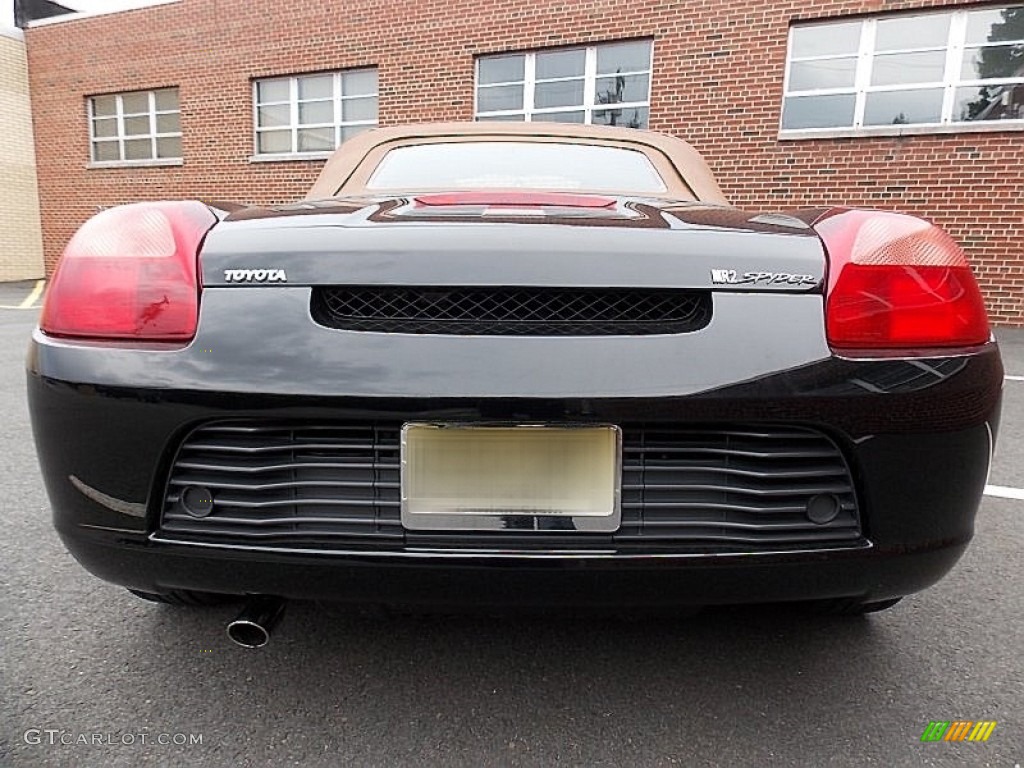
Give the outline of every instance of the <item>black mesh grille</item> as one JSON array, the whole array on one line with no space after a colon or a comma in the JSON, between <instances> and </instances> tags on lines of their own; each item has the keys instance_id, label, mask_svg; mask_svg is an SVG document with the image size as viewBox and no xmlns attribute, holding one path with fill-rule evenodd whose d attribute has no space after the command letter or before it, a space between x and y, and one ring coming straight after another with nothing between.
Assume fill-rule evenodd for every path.
<instances>
[{"instance_id":1,"label":"black mesh grille","mask_svg":"<svg viewBox=\"0 0 1024 768\"><path fill-rule=\"evenodd\" d=\"M314 318L319 324L338 329L392 333L463 335L516 335L565 336L679 334L699 330L707 325L711 317L711 296L707 291L613 288L604 289L350 286L314 289L311 309Z\"/></svg>"},{"instance_id":2,"label":"black mesh grille","mask_svg":"<svg viewBox=\"0 0 1024 768\"><path fill-rule=\"evenodd\" d=\"M400 518L400 425L286 425L234 423L205 426L191 433L182 445L171 470L161 521L161 534L184 540L289 547L401 549L405 546L455 548L499 546L504 549L611 548L622 551L748 551L759 548L856 544L861 541L859 518L850 473L839 450L826 435L800 428L679 428L640 425L623 427L622 522L616 534L575 533L554 525L550 530L436 534L404 532ZM212 497L212 512L199 518L187 512L181 493L188 488L194 497ZM807 509L815 505L834 510L834 519L813 523Z\"/></svg>"}]
</instances>

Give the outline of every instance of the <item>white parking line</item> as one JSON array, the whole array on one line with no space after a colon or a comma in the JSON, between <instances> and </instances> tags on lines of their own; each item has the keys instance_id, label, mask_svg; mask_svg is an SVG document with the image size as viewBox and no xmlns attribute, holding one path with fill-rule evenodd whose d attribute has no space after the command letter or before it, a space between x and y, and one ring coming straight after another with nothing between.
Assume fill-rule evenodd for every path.
<instances>
[{"instance_id":1,"label":"white parking line","mask_svg":"<svg viewBox=\"0 0 1024 768\"><path fill-rule=\"evenodd\" d=\"M984 494L990 496L1019 500L1024 500L1024 489L1003 486L989 485L985 485Z\"/></svg>"}]
</instances>

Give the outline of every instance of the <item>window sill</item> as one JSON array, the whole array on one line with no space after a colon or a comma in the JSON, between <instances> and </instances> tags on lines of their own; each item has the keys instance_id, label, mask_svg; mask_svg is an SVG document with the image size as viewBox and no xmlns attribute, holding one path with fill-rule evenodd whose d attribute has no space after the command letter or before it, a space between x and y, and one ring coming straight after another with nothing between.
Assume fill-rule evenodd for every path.
<instances>
[{"instance_id":1,"label":"window sill","mask_svg":"<svg viewBox=\"0 0 1024 768\"><path fill-rule=\"evenodd\" d=\"M973 124L943 125L925 125L875 126L856 129L850 128L802 129L797 130L789 129L780 130L777 137L781 141L848 138L897 137L920 135L940 135L1005 132L1024 132L1024 121L1005 121Z\"/></svg>"},{"instance_id":2,"label":"window sill","mask_svg":"<svg viewBox=\"0 0 1024 768\"><path fill-rule=\"evenodd\" d=\"M90 170L95 169L127 168L150 167L179 167L184 165L183 157L173 159L138 160L114 161L91 161L87 163L86 168Z\"/></svg>"},{"instance_id":3,"label":"window sill","mask_svg":"<svg viewBox=\"0 0 1024 768\"><path fill-rule=\"evenodd\" d=\"M253 163L278 162L311 161L319 161L329 159L333 153L331 150L327 152L313 152L273 154L253 155L248 158L248 162Z\"/></svg>"}]
</instances>

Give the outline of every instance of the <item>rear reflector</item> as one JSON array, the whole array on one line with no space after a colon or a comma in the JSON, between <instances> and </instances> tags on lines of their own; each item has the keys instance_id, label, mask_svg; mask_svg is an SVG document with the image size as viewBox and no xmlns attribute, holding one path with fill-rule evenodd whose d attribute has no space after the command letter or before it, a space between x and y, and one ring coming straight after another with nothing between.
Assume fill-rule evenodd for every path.
<instances>
[{"instance_id":1,"label":"rear reflector","mask_svg":"<svg viewBox=\"0 0 1024 768\"><path fill-rule=\"evenodd\" d=\"M109 208L86 222L69 241L49 286L40 324L42 331L55 336L101 339L132 339L158 341L187 341L194 336L197 323L199 290L196 258L203 238L217 220L204 204L192 201L140 203Z\"/></svg>"},{"instance_id":2,"label":"rear reflector","mask_svg":"<svg viewBox=\"0 0 1024 768\"><path fill-rule=\"evenodd\" d=\"M829 345L842 349L894 349L974 346L989 341L990 331L982 296L962 250L949 235L933 224L911 216L881 211L836 210L819 219L814 225L828 252L829 276L826 302L826 328Z\"/></svg>"}]
</instances>

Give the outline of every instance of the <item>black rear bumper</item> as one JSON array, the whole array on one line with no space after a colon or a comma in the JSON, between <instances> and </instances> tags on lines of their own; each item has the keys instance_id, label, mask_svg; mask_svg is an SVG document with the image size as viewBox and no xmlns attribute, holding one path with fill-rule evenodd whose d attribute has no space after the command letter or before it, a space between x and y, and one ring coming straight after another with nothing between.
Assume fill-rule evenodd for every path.
<instances>
[{"instance_id":1,"label":"black rear bumper","mask_svg":"<svg viewBox=\"0 0 1024 768\"><path fill-rule=\"evenodd\" d=\"M504 557L458 554L412 554L370 555L355 553L272 552L179 544L150 539L119 539L79 534L62 538L78 561L99 578L148 592L188 589L237 594L269 594L294 599L429 606L475 605L532 606L563 605L625 607L774 602L849 597L878 600L910 594L934 584L954 566L968 542L934 542L931 548L913 552L881 552L868 544L854 549L737 555L633 557L610 556Z\"/></svg>"},{"instance_id":2,"label":"black rear bumper","mask_svg":"<svg viewBox=\"0 0 1024 768\"><path fill-rule=\"evenodd\" d=\"M925 376L915 361L852 361L833 358L732 386L679 397L605 398L355 398L273 395L102 385L102 361L79 382L47 375L47 365L30 364L28 388L35 436L56 526L69 550L89 571L111 582L150 592L184 589L229 593L277 594L284 597L429 604L468 603L686 604L733 603L851 597L875 600L911 593L935 583L955 564L972 536L974 517L985 483L998 416L1003 368L992 345L967 356L929 359ZM400 542L387 551L350 548L228 546L166 540L159 526L168 477L178 444L197 426L226 419L332 421L559 421L680 425L742 423L805 427L829 435L847 460L857 492L862 538L832 547L722 549L718 547L562 553L430 550Z\"/></svg>"}]
</instances>

